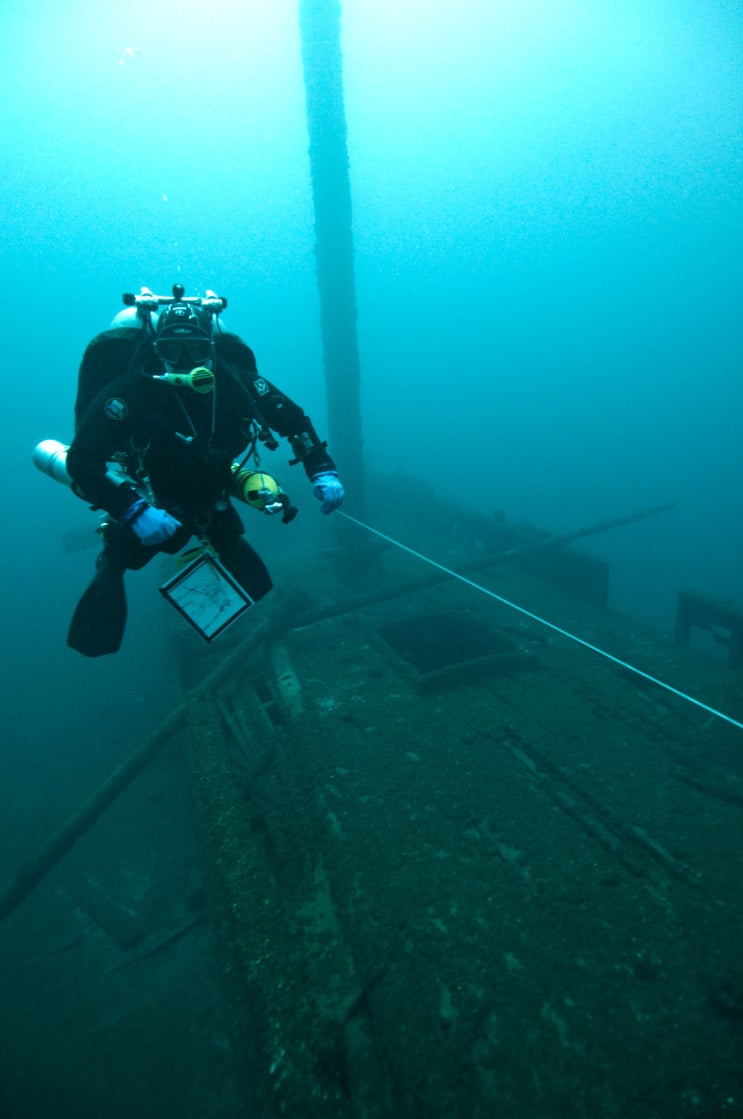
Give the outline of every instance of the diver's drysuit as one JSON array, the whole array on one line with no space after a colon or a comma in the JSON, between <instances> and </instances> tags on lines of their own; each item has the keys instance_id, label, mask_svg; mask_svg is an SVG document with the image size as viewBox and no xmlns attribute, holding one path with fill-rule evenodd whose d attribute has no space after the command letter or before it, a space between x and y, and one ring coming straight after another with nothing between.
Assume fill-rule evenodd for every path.
<instances>
[{"instance_id":1,"label":"diver's drysuit","mask_svg":"<svg viewBox=\"0 0 743 1119\"><path fill-rule=\"evenodd\" d=\"M104 548L97 562L97 573L77 607L67 643L87 655L96 656L119 649L126 618L123 571L142 567L159 552L178 552L194 534L209 541L221 561L254 600L271 590L271 578L261 558L245 540L243 524L229 497L233 462L258 440L274 450L273 431L289 440L295 457L310 478L336 469L304 410L259 374L252 350L234 334L219 334L214 338L213 391L202 393L158 379L160 369L150 340L128 329L112 329L99 334L87 347L81 364L75 410L76 433L67 455L67 469L77 495L111 516L103 528ZM182 523L171 538L159 545L144 545L120 518L143 496ZM118 481L108 465L117 460L123 463L125 477Z\"/></svg>"}]
</instances>

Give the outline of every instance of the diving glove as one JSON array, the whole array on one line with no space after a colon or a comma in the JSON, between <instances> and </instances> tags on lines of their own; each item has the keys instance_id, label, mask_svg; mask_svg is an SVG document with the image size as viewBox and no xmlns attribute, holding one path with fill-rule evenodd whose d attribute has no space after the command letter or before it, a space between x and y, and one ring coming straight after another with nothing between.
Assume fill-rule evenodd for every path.
<instances>
[{"instance_id":1,"label":"diving glove","mask_svg":"<svg viewBox=\"0 0 743 1119\"><path fill-rule=\"evenodd\" d=\"M327 471L314 475L311 479L314 496L322 502L321 511L325 514L329 514L341 506L344 495L344 489L337 473Z\"/></svg>"},{"instance_id":2,"label":"diving glove","mask_svg":"<svg viewBox=\"0 0 743 1119\"><path fill-rule=\"evenodd\" d=\"M130 506L120 519L120 523L129 526L144 546L156 546L171 538L182 524L164 510L151 506L145 499L140 499Z\"/></svg>"}]
</instances>

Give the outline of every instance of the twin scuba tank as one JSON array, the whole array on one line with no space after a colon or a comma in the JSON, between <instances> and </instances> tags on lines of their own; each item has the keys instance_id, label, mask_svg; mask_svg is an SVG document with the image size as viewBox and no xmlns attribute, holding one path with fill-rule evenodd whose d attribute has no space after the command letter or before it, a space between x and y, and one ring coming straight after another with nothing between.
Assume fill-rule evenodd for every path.
<instances>
[{"instance_id":1,"label":"twin scuba tank","mask_svg":"<svg viewBox=\"0 0 743 1119\"><path fill-rule=\"evenodd\" d=\"M283 522L288 524L296 515L297 511L277 480L271 475L263 471L249 469L235 461L232 465L231 495L252 508L270 515L281 513ZM33 454L34 465L43 473L63 484L71 486L72 482L66 467L68 445L51 439L41 441L35 448ZM107 476L117 485L131 480L116 463L110 463Z\"/></svg>"}]
</instances>

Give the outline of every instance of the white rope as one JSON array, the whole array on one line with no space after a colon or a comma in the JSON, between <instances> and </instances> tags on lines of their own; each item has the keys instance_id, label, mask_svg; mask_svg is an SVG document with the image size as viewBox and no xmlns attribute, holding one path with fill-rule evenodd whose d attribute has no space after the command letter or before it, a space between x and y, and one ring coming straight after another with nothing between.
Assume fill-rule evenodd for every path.
<instances>
[{"instance_id":1,"label":"white rope","mask_svg":"<svg viewBox=\"0 0 743 1119\"><path fill-rule=\"evenodd\" d=\"M591 651L609 660L636 675L652 683L735 727L743 730L743 723L694 697L651 675L614 655L529 611L423 554L340 510L340 515L352 522L465 584Z\"/></svg>"}]
</instances>

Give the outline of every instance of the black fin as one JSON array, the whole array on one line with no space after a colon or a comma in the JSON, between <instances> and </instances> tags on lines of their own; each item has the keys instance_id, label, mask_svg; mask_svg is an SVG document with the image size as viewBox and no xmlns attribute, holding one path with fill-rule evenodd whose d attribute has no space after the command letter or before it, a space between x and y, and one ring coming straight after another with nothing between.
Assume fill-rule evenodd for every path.
<instances>
[{"instance_id":1,"label":"black fin","mask_svg":"<svg viewBox=\"0 0 743 1119\"><path fill-rule=\"evenodd\" d=\"M97 561L97 573L78 603L71 622L67 642L69 647L89 657L96 657L114 653L119 650L125 629L127 613L123 569L108 562L104 552Z\"/></svg>"}]
</instances>

